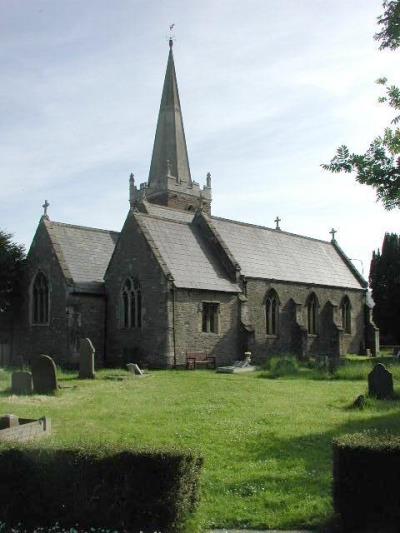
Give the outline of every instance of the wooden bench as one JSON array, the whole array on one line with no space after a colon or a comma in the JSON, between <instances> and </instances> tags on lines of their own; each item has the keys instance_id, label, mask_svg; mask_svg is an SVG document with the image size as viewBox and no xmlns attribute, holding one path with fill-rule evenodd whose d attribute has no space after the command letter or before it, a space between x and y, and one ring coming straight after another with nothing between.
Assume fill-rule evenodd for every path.
<instances>
[{"instance_id":1,"label":"wooden bench","mask_svg":"<svg viewBox=\"0 0 400 533\"><path fill-rule=\"evenodd\" d=\"M205 352L186 352L186 369L190 370L194 370L200 366L206 366L204 367L209 368L216 369L216 357L210 356Z\"/></svg>"}]
</instances>

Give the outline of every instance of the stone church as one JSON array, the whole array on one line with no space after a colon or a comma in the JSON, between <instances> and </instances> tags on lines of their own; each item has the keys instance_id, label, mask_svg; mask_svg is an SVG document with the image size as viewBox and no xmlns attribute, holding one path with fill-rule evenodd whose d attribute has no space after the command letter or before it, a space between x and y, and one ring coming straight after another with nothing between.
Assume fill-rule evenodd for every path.
<instances>
[{"instance_id":1,"label":"stone church","mask_svg":"<svg viewBox=\"0 0 400 533\"><path fill-rule=\"evenodd\" d=\"M205 352L216 357L217 364L225 364L241 358L245 350L251 350L255 363L261 363L273 354L290 353L302 358L312 355L340 356L349 352L358 353L370 348L373 353L378 349L378 332L371 319L371 310L367 303L367 284L337 244L333 233L330 242L281 231L278 222L274 229L213 216L211 206L212 196L211 175L207 175L204 187L192 179L186 143L171 41L148 180L137 187L131 174L129 188L130 207L121 233L52 221L46 213L47 202L28 254L25 297L12 357L30 359L41 353L50 354L59 363L73 363L77 359L80 337L90 337L96 349L97 365L115 365L133 361L153 367L172 367L184 364L187 352Z\"/></svg>"}]
</instances>

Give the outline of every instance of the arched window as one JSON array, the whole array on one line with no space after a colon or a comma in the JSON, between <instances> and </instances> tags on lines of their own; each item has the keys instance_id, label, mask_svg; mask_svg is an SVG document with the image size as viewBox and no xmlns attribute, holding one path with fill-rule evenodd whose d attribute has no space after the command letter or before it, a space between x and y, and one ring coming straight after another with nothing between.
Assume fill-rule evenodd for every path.
<instances>
[{"instance_id":1,"label":"arched window","mask_svg":"<svg viewBox=\"0 0 400 533\"><path fill-rule=\"evenodd\" d=\"M312 335L316 335L318 331L318 301L316 296L313 292L308 298L307 307L307 325L308 333Z\"/></svg>"},{"instance_id":2,"label":"arched window","mask_svg":"<svg viewBox=\"0 0 400 533\"><path fill-rule=\"evenodd\" d=\"M266 320L266 335L278 335L279 319L279 299L276 291L272 289L268 293L265 304Z\"/></svg>"},{"instance_id":3,"label":"arched window","mask_svg":"<svg viewBox=\"0 0 400 533\"><path fill-rule=\"evenodd\" d=\"M48 282L46 276L42 272L38 272L34 280L32 288L32 324L48 324L49 320L49 287Z\"/></svg>"},{"instance_id":4,"label":"arched window","mask_svg":"<svg viewBox=\"0 0 400 533\"><path fill-rule=\"evenodd\" d=\"M351 333L351 304L349 299L348 296L345 296L342 301L341 306L342 322L342 326L345 333Z\"/></svg>"},{"instance_id":5,"label":"arched window","mask_svg":"<svg viewBox=\"0 0 400 533\"><path fill-rule=\"evenodd\" d=\"M141 291L139 283L135 280L128 278L123 285L121 295L121 327L126 328L130 328L141 327L142 317L142 306Z\"/></svg>"}]
</instances>

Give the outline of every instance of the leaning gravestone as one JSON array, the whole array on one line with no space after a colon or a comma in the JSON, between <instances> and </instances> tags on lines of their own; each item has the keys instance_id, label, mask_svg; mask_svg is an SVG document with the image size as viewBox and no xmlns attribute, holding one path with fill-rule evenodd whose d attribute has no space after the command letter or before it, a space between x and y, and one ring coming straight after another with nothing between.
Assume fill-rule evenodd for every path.
<instances>
[{"instance_id":1,"label":"leaning gravestone","mask_svg":"<svg viewBox=\"0 0 400 533\"><path fill-rule=\"evenodd\" d=\"M368 375L368 391L370 396L373 396L379 399L385 399L393 397L393 378L391 372L388 371L382 363L378 363Z\"/></svg>"},{"instance_id":2,"label":"leaning gravestone","mask_svg":"<svg viewBox=\"0 0 400 533\"><path fill-rule=\"evenodd\" d=\"M11 382L12 380L11 389L13 394L19 395L23 395L32 394L33 390L33 386L32 373L25 371L16 371L12 373Z\"/></svg>"},{"instance_id":3,"label":"leaning gravestone","mask_svg":"<svg viewBox=\"0 0 400 533\"><path fill-rule=\"evenodd\" d=\"M79 379L94 379L95 377L94 359L95 353L95 349L90 339L88 338L81 338L80 343L79 370Z\"/></svg>"},{"instance_id":4,"label":"leaning gravestone","mask_svg":"<svg viewBox=\"0 0 400 533\"><path fill-rule=\"evenodd\" d=\"M133 374L142 376L143 374L143 372L137 364L133 363L128 363L126 366L128 371Z\"/></svg>"},{"instance_id":5,"label":"leaning gravestone","mask_svg":"<svg viewBox=\"0 0 400 533\"><path fill-rule=\"evenodd\" d=\"M58 388L56 370L55 364L52 358L46 355L41 355L33 361L31 369L33 381L34 392L41 394L46 394L55 392Z\"/></svg>"}]
</instances>

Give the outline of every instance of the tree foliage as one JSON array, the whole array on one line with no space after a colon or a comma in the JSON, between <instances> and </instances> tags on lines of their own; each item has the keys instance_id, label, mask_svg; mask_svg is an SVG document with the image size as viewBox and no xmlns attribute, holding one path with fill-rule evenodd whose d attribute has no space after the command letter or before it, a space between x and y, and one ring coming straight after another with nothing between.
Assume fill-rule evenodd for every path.
<instances>
[{"instance_id":1,"label":"tree foliage","mask_svg":"<svg viewBox=\"0 0 400 533\"><path fill-rule=\"evenodd\" d=\"M400 240L400 236L394 233L386 233L383 242L381 251L373 252L371 263L369 280L375 305L373 312L375 321L380 330L385 343L400 343Z\"/></svg>"},{"instance_id":2,"label":"tree foliage","mask_svg":"<svg viewBox=\"0 0 400 533\"><path fill-rule=\"evenodd\" d=\"M366 184L375 188L377 196L387 210L400 207L400 129L396 127L400 120L398 113L391 121L392 127L387 127L382 135L377 137L372 141L364 154L352 153L345 144L338 148L335 155L328 164L322 164L323 169L333 172L355 172L357 181L362 184ZM384 13L378 17L378 25L382 25L382 30L375 34L375 39L381 42L380 49L390 48L395 51L400 45L400 0L383 1ZM400 89L394 85L387 85L387 78L379 78L376 83L385 86L385 95L379 98L379 102L388 104L396 112L400 111Z\"/></svg>"},{"instance_id":3,"label":"tree foliage","mask_svg":"<svg viewBox=\"0 0 400 533\"><path fill-rule=\"evenodd\" d=\"M382 50L388 48L393 50L397 49L400 45L400 0L385 0L383 3L384 13L378 17L378 25L382 26L381 31L377 32L374 37L378 41L380 41L380 49Z\"/></svg>"},{"instance_id":4,"label":"tree foliage","mask_svg":"<svg viewBox=\"0 0 400 533\"><path fill-rule=\"evenodd\" d=\"M25 251L23 246L12 242L12 235L0 230L0 313L10 310L18 302L19 294L20 284L25 256Z\"/></svg>"}]
</instances>

